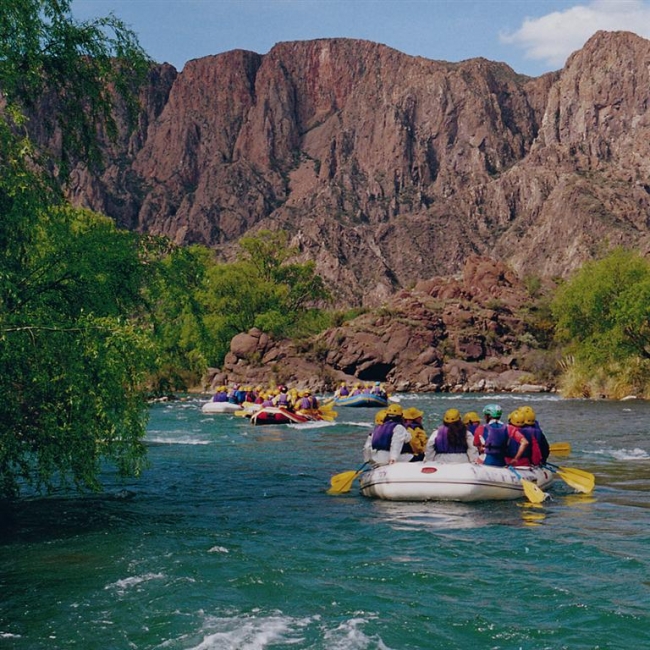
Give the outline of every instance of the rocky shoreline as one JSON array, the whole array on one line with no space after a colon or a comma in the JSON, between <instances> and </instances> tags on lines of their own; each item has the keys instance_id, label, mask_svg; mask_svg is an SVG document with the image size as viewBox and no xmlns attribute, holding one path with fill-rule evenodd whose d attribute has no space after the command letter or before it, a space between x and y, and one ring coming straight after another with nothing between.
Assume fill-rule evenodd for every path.
<instances>
[{"instance_id":1,"label":"rocky shoreline","mask_svg":"<svg viewBox=\"0 0 650 650\"><path fill-rule=\"evenodd\" d=\"M523 283L500 261L473 255L466 264L460 278L434 278L418 283L413 289L400 291L381 307L305 341L275 340L256 328L233 337L223 368L210 368L203 383L207 390L224 383L263 384L292 384L323 392L333 391L340 382L364 382L381 381L393 392L554 392L555 386L553 376L540 379L540 360L549 354L541 349L531 317L535 306Z\"/></svg>"}]
</instances>

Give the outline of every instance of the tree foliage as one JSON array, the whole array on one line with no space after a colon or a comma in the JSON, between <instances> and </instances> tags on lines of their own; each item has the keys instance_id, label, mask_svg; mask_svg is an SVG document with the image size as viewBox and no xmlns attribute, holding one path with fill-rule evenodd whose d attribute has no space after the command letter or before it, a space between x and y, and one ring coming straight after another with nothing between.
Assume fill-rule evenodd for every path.
<instances>
[{"instance_id":1,"label":"tree foliage","mask_svg":"<svg viewBox=\"0 0 650 650\"><path fill-rule=\"evenodd\" d=\"M241 253L235 263L216 263L213 253L202 247L172 249L166 257L156 283L150 287L148 294L154 316L156 339L164 359L160 365L170 369L184 368L191 373L200 374L208 365L221 366L233 336L254 327L278 337L289 337L305 334L323 325L314 315L319 313L318 306L324 304L328 297L323 281L316 273L314 263L291 262L298 252L287 245L288 237L285 232L260 231L256 236L241 238ZM162 378L164 385L169 385L171 380Z\"/></svg>"},{"instance_id":2,"label":"tree foliage","mask_svg":"<svg viewBox=\"0 0 650 650\"><path fill-rule=\"evenodd\" d=\"M567 346L567 350L581 367L590 374L605 373L612 375L628 374L630 368L645 364L650 360L650 263L638 254L624 249L617 249L603 259L585 264L577 274L558 289L552 305L558 340ZM637 371L634 376L638 379L642 374Z\"/></svg>"},{"instance_id":3,"label":"tree foliage","mask_svg":"<svg viewBox=\"0 0 650 650\"><path fill-rule=\"evenodd\" d=\"M149 64L149 59L138 43L136 35L120 20L113 15L83 22L75 21L70 14L71 0L3 0L0 15L0 89L9 104L28 112L46 98L61 130L60 162L66 169L71 157L81 155L90 163L99 162L98 131L100 123L110 137L116 135L116 124L113 113L115 95L124 98L128 117L133 117L137 108L134 85L144 74Z\"/></svg>"},{"instance_id":4,"label":"tree foliage","mask_svg":"<svg viewBox=\"0 0 650 650\"><path fill-rule=\"evenodd\" d=\"M48 490L60 485L96 489L104 461L114 464L123 474L138 474L145 462L145 385L153 373L171 389L171 374L185 372L198 376L208 364L221 364L233 335L255 326L277 336L291 336L315 325L317 306L328 298L322 280L316 275L313 263L297 263L285 233L262 232L241 242L242 254L234 264L218 264L209 250L199 247L177 248L165 240L119 231L109 219L69 206L63 199L59 186L69 161L97 162L104 135L115 134L114 110L136 106L133 83L149 63L132 32L113 16L82 24L71 19L70 0L4 0L0 17L0 278L0 386L5 397L0 407L0 496L16 495L23 488ZM30 112L46 102L62 136L56 160L48 160L30 140Z\"/></svg>"},{"instance_id":5,"label":"tree foliage","mask_svg":"<svg viewBox=\"0 0 650 650\"><path fill-rule=\"evenodd\" d=\"M123 88L131 82L130 72L147 64L132 34L114 17L80 25L70 17L68 0L4 0L0 14L0 85L4 101L0 119L0 384L4 398L0 408L0 496L14 495L24 486L46 490L60 484L96 489L102 460L112 461L122 473L138 473L144 461L143 380L153 358L149 333L126 318L140 309L139 296L147 277L142 247L134 235L118 231L108 219L67 206L30 139L26 113L48 93L57 100L65 152L92 155L99 119L111 125L109 87Z\"/></svg>"}]
</instances>

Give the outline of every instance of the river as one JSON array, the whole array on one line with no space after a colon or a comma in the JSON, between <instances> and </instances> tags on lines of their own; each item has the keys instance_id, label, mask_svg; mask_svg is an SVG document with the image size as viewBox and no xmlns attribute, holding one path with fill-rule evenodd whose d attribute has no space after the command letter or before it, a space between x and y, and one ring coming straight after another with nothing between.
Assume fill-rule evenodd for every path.
<instances>
[{"instance_id":1,"label":"river","mask_svg":"<svg viewBox=\"0 0 650 650\"><path fill-rule=\"evenodd\" d=\"M592 495L578 495L559 479L551 488L552 499L537 507L522 501L479 503L390 503L361 497L356 488L341 497L326 494L331 475L358 467L361 450L375 410L341 408L335 425L310 429L275 426L252 427L244 417L202 414L200 398L152 406L147 436L150 465L141 478L124 481L107 471L104 494L82 496L58 494L3 506L0 539L0 648L27 650L51 649L383 650L479 648L503 650L650 648L650 403L566 400L552 395L403 395L402 404L423 409L428 433L437 426L445 409L479 410L489 401L500 401L506 413L524 403L533 405L550 442L571 442L573 453L558 464L594 472L597 486Z\"/></svg>"}]
</instances>

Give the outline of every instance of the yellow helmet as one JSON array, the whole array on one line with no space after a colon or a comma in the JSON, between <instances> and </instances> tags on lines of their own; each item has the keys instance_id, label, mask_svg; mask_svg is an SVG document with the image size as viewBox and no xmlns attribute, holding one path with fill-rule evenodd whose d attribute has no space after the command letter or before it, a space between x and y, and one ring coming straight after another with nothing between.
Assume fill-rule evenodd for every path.
<instances>
[{"instance_id":1,"label":"yellow helmet","mask_svg":"<svg viewBox=\"0 0 650 650\"><path fill-rule=\"evenodd\" d=\"M524 414L521 410L517 409L510 414L508 419L509 423L515 426L519 427L525 425L525 418Z\"/></svg>"},{"instance_id":2,"label":"yellow helmet","mask_svg":"<svg viewBox=\"0 0 650 650\"><path fill-rule=\"evenodd\" d=\"M536 415L534 410L529 406L524 406L519 409L522 413L524 418L524 424L531 425L535 424L536 419Z\"/></svg>"},{"instance_id":3,"label":"yellow helmet","mask_svg":"<svg viewBox=\"0 0 650 650\"><path fill-rule=\"evenodd\" d=\"M458 409L452 408L453 409L448 409L445 413L443 417L443 422L447 424L457 422L461 420L461 416Z\"/></svg>"},{"instance_id":4,"label":"yellow helmet","mask_svg":"<svg viewBox=\"0 0 650 650\"><path fill-rule=\"evenodd\" d=\"M382 409L376 413L374 421L376 425L383 424L386 416L386 410Z\"/></svg>"},{"instance_id":5,"label":"yellow helmet","mask_svg":"<svg viewBox=\"0 0 650 650\"><path fill-rule=\"evenodd\" d=\"M467 425L471 423L478 423L482 422L480 417L477 413L472 411L465 414L462 419L463 423Z\"/></svg>"},{"instance_id":6,"label":"yellow helmet","mask_svg":"<svg viewBox=\"0 0 650 650\"><path fill-rule=\"evenodd\" d=\"M398 404L392 403L387 407L386 412L386 416L403 416L403 411L402 407Z\"/></svg>"},{"instance_id":7,"label":"yellow helmet","mask_svg":"<svg viewBox=\"0 0 650 650\"><path fill-rule=\"evenodd\" d=\"M410 420L414 420L419 418L423 416L424 414L422 411L414 407L409 407L403 411L403 415L404 419Z\"/></svg>"}]
</instances>

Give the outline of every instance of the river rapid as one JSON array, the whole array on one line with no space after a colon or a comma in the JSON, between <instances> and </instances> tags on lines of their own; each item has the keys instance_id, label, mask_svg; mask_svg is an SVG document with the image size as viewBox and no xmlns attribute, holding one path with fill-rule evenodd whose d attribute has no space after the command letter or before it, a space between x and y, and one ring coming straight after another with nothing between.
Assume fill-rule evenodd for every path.
<instances>
[{"instance_id":1,"label":"river rapid","mask_svg":"<svg viewBox=\"0 0 650 650\"><path fill-rule=\"evenodd\" d=\"M558 479L550 489L552 499L537 507L522 501L475 503L394 503L362 498L356 484L348 495L327 495L331 475L358 467L375 409L341 408L335 425L317 428L283 425L252 427L246 418L202 414L200 398L152 406L147 436L150 466L139 480L120 481L111 471L104 476L105 492L97 496L55 495L2 505L0 537L0 648L22 649L317 650L382 650L480 648L499 650L632 649L650 648L650 402L565 400L549 395L401 395L402 405L422 408L428 434L437 427L446 408L480 411L487 402L500 401L506 413L523 404L532 404L550 441L572 443L571 457L551 459L563 466L586 469L596 475L596 489L592 495L579 495Z\"/></svg>"}]
</instances>

